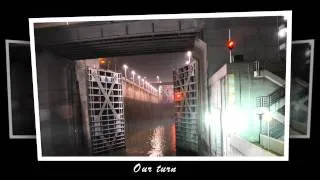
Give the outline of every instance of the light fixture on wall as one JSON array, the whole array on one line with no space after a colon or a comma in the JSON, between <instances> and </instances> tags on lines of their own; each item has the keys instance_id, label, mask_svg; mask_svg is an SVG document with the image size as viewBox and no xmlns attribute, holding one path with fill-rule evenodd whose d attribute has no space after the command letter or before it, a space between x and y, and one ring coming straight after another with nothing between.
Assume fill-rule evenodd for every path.
<instances>
[{"instance_id":1,"label":"light fixture on wall","mask_svg":"<svg viewBox=\"0 0 320 180\"><path fill-rule=\"evenodd\" d=\"M188 65L190 64L191 60L192 52L190 51L187 52L188 59L185 64Z\"/></svg>"},{"instance_id":2,"label":"light fixture on wall","mask_svg":"<svg viewBox=\"0 0 320 180\"><path fill-rule=\"evenodd\" d=\"M135 74L136 74L134 70L131 71L132 76L132 80L134 83L134 78Z\"/></svg>"},{"instance_id":3,"label":"light fixture on wall","mask_svg":"<svg viewBox=\"0 0 320 180\"><path fill-rule=\"evenodd\" d=\"M128 67L125 63L123 66L123 67L125 71L125 78L127 78L127 74L126 74Z\"/></svg>"},{"instance_id":4,"label":"light fixture on wall","mask_svg":"<svg viewBox=\"0 0 320 180\"><path fill-rule=\"evenodd\" d=\"M282 38L286 37L287 28L283 25L282 24L279 28L278 35L281 39Z\"/></svg>"}]
</instances>

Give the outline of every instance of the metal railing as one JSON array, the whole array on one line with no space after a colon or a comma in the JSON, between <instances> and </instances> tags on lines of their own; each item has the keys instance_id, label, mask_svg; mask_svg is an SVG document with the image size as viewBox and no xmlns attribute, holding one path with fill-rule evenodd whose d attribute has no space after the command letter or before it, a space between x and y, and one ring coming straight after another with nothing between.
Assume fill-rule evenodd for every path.
<instances>
[{"instance_id":1,"label":"metal railing","mask_svg":"<svg viewBox=\"0 0 320 180\"><path fill-rule=\"evenodd\" d=\"M279 102L279 100L285 96L285 92L284 87L283 89L282 87L278 89L271 93L270 95L266 96L260 96L256 98L256 107L269 107L274 104L278 102Z\"/></svg>"},{"instance_id":2,"label":"metal railing","mask_svg":"<svg viewBox=\"0 0 320 180\"><path fill-rule=\"evenodd\" d=\"M248 68L250 72L252 72L256 71L258 74L258 75L260 74L260 70L266 69L279 76L280 77L284 78L285 76L285 71L286 67L285 64L272 61L264 60L256 60L258 61L253 61L248 64Z\"/></svg>"},{"instance_id":3,"label":"metal railing","mask_svg":"<svg viewBox=\"0 0 320 180\"><path fill-rule=\"evenodd\" d=\"M282 88L279 88L275 91L269 95L270 99L270 105L271 105L277 102L282 98L285 96L285 89L281 87Z\"/></svg>"},{"instance_id":4,"label":"metal railing","mask_svg":"<svg viewBox=\"0 0 320 180\"><path fill-rule=\"evenodd\" d=\"M280 99L284 97L285 93L285 92L284 88L281 87L277 89L277 90L266 96L260 96L256 98L256 107L269 107L280 100ZM269 63L270 65L273 63L266 61L253 61L247 65L250 72L254 72L253 71L257 72L258 76L260 74L260 70L266 69Z\"/></svg>"},{"instance_id":5,"label":"metal railing","mask_svg":"<svg viewBox=\"0 0 320 180\"><path fill-rule=\"evenodd\" d=\"M256 98L256 107L260 107L258 108L263 107L269 107L270 105L270 97L268 96L260 96Z\"/></svg>"},{"instance_id":6,"label":"metal railing","mask_svg":"<svg viewBox=\"0 0 320 180\"><path fill-rule=\"evenodd\" d=\"M265 64L264 61L253 61L248 64L248 68L250 72L256 71L258 72L263 69L265 68Z\"/></svg>"}]
</instances>

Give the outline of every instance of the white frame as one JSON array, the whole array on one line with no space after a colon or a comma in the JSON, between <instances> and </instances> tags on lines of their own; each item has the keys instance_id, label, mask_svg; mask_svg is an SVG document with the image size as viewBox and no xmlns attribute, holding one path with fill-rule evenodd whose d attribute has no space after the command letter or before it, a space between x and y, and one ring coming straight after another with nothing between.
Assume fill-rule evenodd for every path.
<instances>
[{"instance_id":1,"label":"white frame","mask_svg":"<svg viewBox=\"0 0 320 180\"><path fill-rule=\"evenodd\" d=\"M291 71L291 49L292 27L292 11L263 11L259 12L241 12L219 13L188 14L176 14L154 15L143 15L109 16L101 17L103 16L83 17L70 17L48 18L29 18L29 28L31 49L32 69L33 76L34 98L36 126L37 156L39 161L214 161L262 161L260 160L269 161L289 161L289 130L290 98L285 99L286 106L285 111L286 115L285 120L284 149L284 155L271 157L269 156L257 157L212 157L205 156L183 157L179 156L173 157L141 157L131 156L119 157L115 156L111 157L106 157L84 156L80 157L72 156L74 157L58 156L42 156L41 138L38 91L36 59L34 29L34 23L65 22L66 24L72 22L108 21L142 20L178 19L211 18L221 18L244 17L269 17L282 16L286 17L287 25L286 44L288 45L286 49L286 69L290 69L286 71L286 96L290 97Z\"/></svg>"},{"instance_id":2,"label":"white frame","mask_svg":"<svg viewBox=\"0 0 320 180\"><path fill-rule=\"evenodd\" d=\"M10 64L10 53L9 49L10 44L29 45L30 47L30 43L29 41L15 40L11 40L7 39L5 40L6 54L6 60L7 78L7 86L8 102L8 106L9 132L9 138L12 139L36 139L36 135L15 135L13 134L12 111L11 87L11 83Z\"/></svg>"},{"instance_id":3,"label":"white frame","mask_svg":"<svg viewBox=\"0 0 320 180\"><path fill-rule=\"evenodd\" d=\"M295 139L308 139L310 138L311 128L311 116L312 98L313 78L313 74L314 58L314 52L315 40L313 39L309 39L307 40L298 40L292 41L292 44L310 44L311 48L310 63L309 80L309 86L308 109L307 126L307 134L305 135L290 135L290 138Z\"/></svg>"}]
</instances>

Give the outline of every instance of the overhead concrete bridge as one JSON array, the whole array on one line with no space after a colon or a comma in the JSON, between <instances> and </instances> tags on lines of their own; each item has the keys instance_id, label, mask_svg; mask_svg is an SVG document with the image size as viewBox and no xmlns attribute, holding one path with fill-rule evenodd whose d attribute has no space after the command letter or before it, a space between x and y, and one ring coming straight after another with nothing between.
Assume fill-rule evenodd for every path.
<instances>
[{"instance_id":1,"label":"overhead concrete bridge","mask_svg":"<svg viewBox=\"0 0 320 180\"><path fill-rule=\"evenodd\" d=\"M39 28L35 30L36 36L35 43L39 46L51 49L52 51L61 56L71 59L83 59L102 56L112 57L113 56L124 56L141 54L164 53L186 51L193 48L195 38L196 38L203 27L202 21L189 19L191 20L154 20L118 22L92 23L83 23L67 25L68 24L63 25L59 24L59 27L53 27Z\"/></svg>"}]
</instances>

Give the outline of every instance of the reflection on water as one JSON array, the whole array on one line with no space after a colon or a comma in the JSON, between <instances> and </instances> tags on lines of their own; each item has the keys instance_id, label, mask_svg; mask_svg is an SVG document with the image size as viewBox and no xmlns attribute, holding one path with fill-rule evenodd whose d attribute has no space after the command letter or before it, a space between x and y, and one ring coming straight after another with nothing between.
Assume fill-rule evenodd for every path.
<instances>
[{"instance_id":1,"label":"reflection on water","mask_svg":"<svg viewBox=\"0 0 320 180\"><path fill-rule=\"evenodd\" d=\"M173 149L174 153L176 153L176 147L175 149L176 145L176 128L175 124L172 124L171 127L171 136L172 134L171 139L171 147L175 147Z\"/></svg>"},{"instance_id":2,"label":"reflection on water","mask_svg":"<svg viewBox=\"0 0 320 180\"><path fill-rule=\"evenodd\" d=\"M179 150L178 152L176 149L176 133L175 124L174 120L170 119L159 119L155 120L145 120L147 121L139 120L126 121L126 148L109 153L108 155L113 156L152 156L156 157L161 156L196 156L196 154L190 152Z\"/></svg>"},{"instance_id":3,"label":"reflection on water","mask_svg":"<svg viewBox=\"0 0 320 180\"><path fill-rule=\"evenodd\" d=\"M151 138L151 142L150 140L151 146L151 150L149 150L148 155L151 156L163 156L163 149L165 141L163 137L164 137L164 128L163 126L159 126L153 130L153 136Z\"/></svg>"},{"instance_id":4,"label":"reflection on water","mask_svg":"<svg viewBox=\"0 0 320 180\"><path fill-rule=\"evenodd\" d=\"M160 119L162 120L145 120L147 121L138 120L126 121L126 149L116 151L108 154L114 156L176 156L176 146L175 129L175 125L174 120L166 120Z\"/></svg>"}]
</instances>

